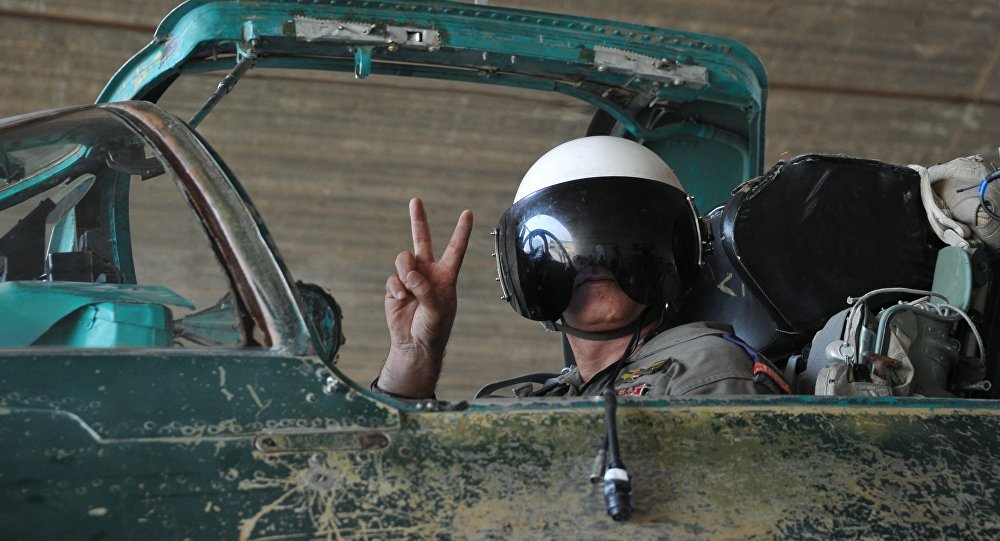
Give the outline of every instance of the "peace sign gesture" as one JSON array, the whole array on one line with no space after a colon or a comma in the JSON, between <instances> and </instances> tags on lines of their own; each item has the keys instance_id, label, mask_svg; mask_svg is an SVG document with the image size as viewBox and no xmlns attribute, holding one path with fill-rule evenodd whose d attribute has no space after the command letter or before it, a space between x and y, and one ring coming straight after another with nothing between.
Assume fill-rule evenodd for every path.
<instances>
[{"instance_id":1,"label":"peace sign gesture","mask_svg":"<svg viewBox=\"0 0 1000 541\"><path fill-rule=\"evenodd\" d=\"M439 260L435 260L427 217L421 199L414 198L408 203L414 250L400 252L395 260L396 272L389 276L386 284L385 313L391 341L390 350L377 384L380 389L393 394L416 398L432 397L439 377L446 347L457 311L457 279L468 245L473 223L472 211L462 211L447 247Z\"/></svg>"}]
</instances>

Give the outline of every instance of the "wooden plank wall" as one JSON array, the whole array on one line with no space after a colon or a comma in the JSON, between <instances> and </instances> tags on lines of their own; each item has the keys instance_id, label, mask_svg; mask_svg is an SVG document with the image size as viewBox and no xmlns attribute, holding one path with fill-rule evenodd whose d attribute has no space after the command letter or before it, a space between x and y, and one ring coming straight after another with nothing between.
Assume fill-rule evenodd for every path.
<instances>
[{"instance_id":1,"label":"wooden plank wall","mask_svg":"<svg viewBox=\"0 0 1000 541\"><path fill-rule=\"evenodd\" d=\"M471 86L462 89L375 77L359 82L348 77L252 73L200 128L234 169L258 205L295 276L329 287L345 307L348 341L340 362L347 373L366 383L376 375L388 345L381 309L384 282L396 253L409 245L405 200L416 194L426 199L440 248L460 210L474 209L478 222L460 285L460 314L439 395L466 398L486 380L560 366L557 340L498 301L488 231L508 204L519 179L531 162L548 148L582 133L591 111L566 99ZM1000 3L991 1L807 0L796 2L730 0L632 0L612 3L598 0L494 0L495 5L579 14L721 35L739 39L758 53L768 68L771 88L767 124L767 163L808 152L844 153L899 163L933 163L976 152L996 161L1000 114ZM175 1L75 0L50 1L0 0L0 117L47 108L92 102L115 69L149 40L157 23L173 6ZM218 82L214 76L192 76L162 102L186 119Z\"/></svg>"}]
</instances>

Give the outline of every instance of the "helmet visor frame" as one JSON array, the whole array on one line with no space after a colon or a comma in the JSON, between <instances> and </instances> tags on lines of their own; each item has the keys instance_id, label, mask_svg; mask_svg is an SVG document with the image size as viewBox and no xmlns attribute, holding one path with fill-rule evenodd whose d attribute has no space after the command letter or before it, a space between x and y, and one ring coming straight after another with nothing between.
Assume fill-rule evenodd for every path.
<instances>
[{"instance_id":1,"label":"helmet visor frame","mask_svg":"<svg viewBox=\"0 0 1000 541\"><path fill-rule=\"evenodd\" d=\"M520 315L531 320L556 321L570 303L577 273L589 267L599 267L610 271L623 291L635 302L646 305L656 305L677 301L695 282L702 263L702 238L698 214L692 199L679 189L658 181L627 177L597 177L566 182L531 193L515 203L501 216L496 231L496 253L499 278L505 298Z\"/></svg>"}]
</instances>

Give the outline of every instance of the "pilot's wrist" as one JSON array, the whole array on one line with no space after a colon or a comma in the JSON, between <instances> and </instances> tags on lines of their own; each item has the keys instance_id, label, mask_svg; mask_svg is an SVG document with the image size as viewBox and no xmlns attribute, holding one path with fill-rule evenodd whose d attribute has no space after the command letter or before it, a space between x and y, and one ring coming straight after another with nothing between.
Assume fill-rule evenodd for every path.
<instances>
[{"instance_id":1,"label":"pilot's wrist","mask_svg":"<svg viewBox=\"0 0 1000 541\"><path fill-rule=\"evenodd\" d=\"M378 386L381 390L406 397L419 398L428 398L433 397L440 374L443 361L443 355L432 351L428 348L415 344L394 345L390 349L377 381Z\"/></svg>"}]
</instances>

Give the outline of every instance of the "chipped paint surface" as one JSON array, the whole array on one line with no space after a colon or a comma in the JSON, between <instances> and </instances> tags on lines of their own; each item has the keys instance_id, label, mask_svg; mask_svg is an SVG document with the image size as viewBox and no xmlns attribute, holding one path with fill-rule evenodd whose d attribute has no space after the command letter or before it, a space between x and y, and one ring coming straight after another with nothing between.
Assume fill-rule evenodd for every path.
<instances>
[{"instance_id":1,"label":"chipped paint surface","mask_svg":"<svg viewBox=\"0 0 1000 541\"><path fill-rule=\"evenodd\" d=\"M226 388L226 373L224 367L220 366L218 370L219 370L219 378L220 382L219 385L220 391L225 397L227 401L231 401L234 395Z\"/></svg>"},{"instance_id":2,"label":"chipped paint surface","mask_svg":"<svg viewBox=\"0 0 1000 541\"><path fill-rule=\"evenodd\" d=\"M266 539L305 516L304 527L317 539L490 539L515 538L696 539L879 537L994 538L1000 531L999 508L991 493L998 476L992 468L1000 453L994 436L1000 417L966 412L895 409L880 411L828 406L783 411L772 408L628 408L622 415L623 458L636 479L636 513L627 524L616 524L606 516L600 491L587 481L591 461L601 440L603 423L599 410L575 410L422 414L411 420L386 451L269 457L275 473L240 482L240 491L272 493L272 498L241 524L241 539Z\"/></svg>"},{"instance_id":3,"label":"chipped paint surface","mask_svg":"<svg viewBox=\"0 0 1000 541\"><path fill-rule=\"evenodd\" d=\"M48 377L0 396L0 436L19 445L1 447L0 530L6 538L89 536L112 527L148 538L335 539L618 539L879 538L883 537L994 538L1000 534L1000 506L992 488L1000 484L1000 407L993 402L790 398L765 400L647 400L622 403L619 411L622 457L635 479L637 512L621 525L608 519L599 489L587 481L603 432L603 407L589 400L532 400L474 404L460 411L398 411L344 382L323 393L328 377L343 377L307 360L274 356L137 357L126 353L91 356L79 364L55 354L35 354L21 362L41 374L62 370L91 375L64 386ZM182 408L174 407L178 381L189 381ZM53 505L67 511L73 520L52 521ZM218 392L222 366L232 400ZM19 361L4 359L8 374Z\"/></svg>"},{"instance_id":4,"label":"chipped paint surface","mask_svg":"<svg viewBox=\"0 0 1000 541\"><path fill-rule=\"evenodd\" d=\"M125 352L94 354L71 360L55 351L0 359L0 373L39 374L0 394L0 437L19 444L0 447L0 530L4 537L87 537L112 528L142 538L343 539L614 539L883 538L994 538L1000 534L1000 503L992 488L1000 484L1000 405L989 401L820 399L807 397L761 400L640 400L623 402L619 410L622 457L635 479L637 512L623 525L607 518L600 490L588 481L592 461L603 435L603 407L589 400L534 400L442 405L459 411L398 410L377 401L316 361L273 355L138 356ZM58 372L80 374L73 382L46 376ZM232 398L219 393L222 369ZM52 521L56 507L70 519ZM324 393L329 377L342 382Z\"/></svg>"}]
</instances>

